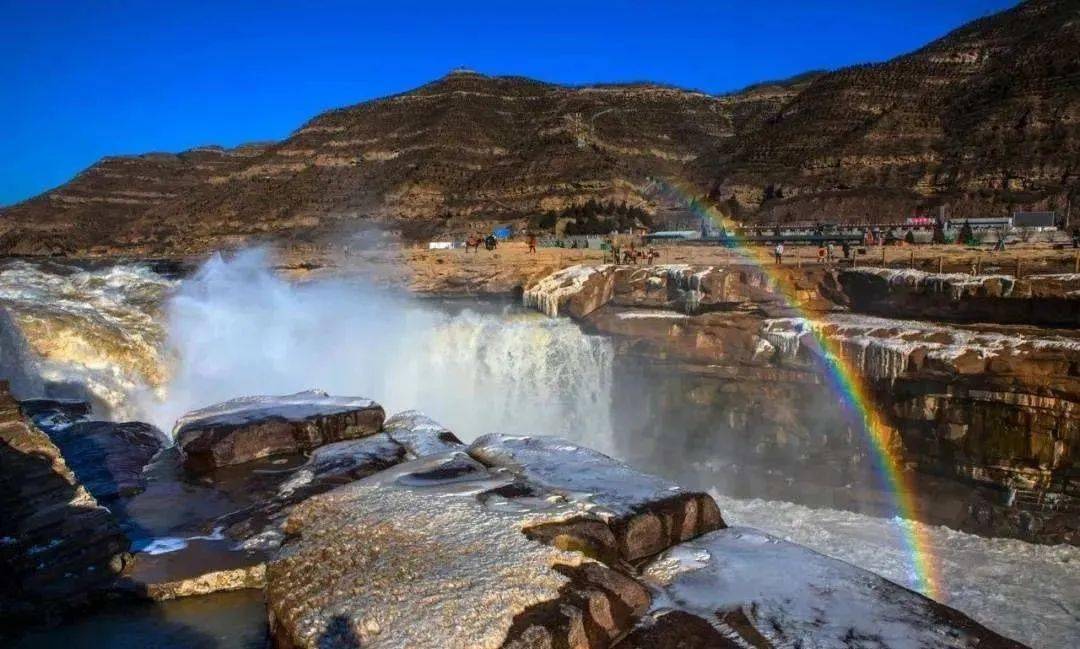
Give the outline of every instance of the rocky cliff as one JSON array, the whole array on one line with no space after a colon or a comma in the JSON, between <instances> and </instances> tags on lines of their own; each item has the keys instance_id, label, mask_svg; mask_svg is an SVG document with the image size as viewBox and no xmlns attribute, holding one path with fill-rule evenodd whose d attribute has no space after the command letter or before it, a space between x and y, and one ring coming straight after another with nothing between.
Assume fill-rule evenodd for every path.
<instances>
[{"instance_id":1,"label":"rocky cliff","mask_svg":"<svg viewBox=\"0 0 1080 649\"><path fill-rule=\"evenodd\" d=\"M343 235L374 225L415 236L487 226L596 200L644 206L662 226L688 219L684 195L666 191L672 184L700 198L708 194L727 212L744 220L807 219L897 220L917 208L948 204L954 216L997 214L1015 206L1064 210L1076 198L1080 105L1077 0L1031 0L1014 9L975 22L918 51L888 62L761 84L722 97L650 84L567 87L516 77L491 77L459 70L418 89L320 114L281 142L229 150L207 147L181 153L105 158L63 186L0 212L0 252L24 254L186 253L268 237L295 244L349 242Z\"/></svg>"},{"instance_id":2,"label":"rocky cliff","mask_svg":"<svg viewBox=\"0 0 1080 649\"><path fill-rule=\"evenodd\" d=\"M1080 494L1076 480L1080 426L1077 416L1080 340L1069 330L1043 330L998 324L950 325L837 312L824 293L850 301L856 311L868 301L880 312L902 312L906 305L927 301L943 313L964 314L996 300L1013 304L1002 313L1028 312L1048 293L1060 301L1056 314L1074 314L1077 299L1059 276L1027 277L1003 295L999 279L987 278L985 285L966 276L936 276L910 271L886 271L902 278L921 280L876 292L870 302L863 282L843 279L844 273L880 280L873 270L844 271L838 283L830 274L811 282L812 274L784 279L794 290L781 291L774 274L757 268L678 265L644 267L606 266L565 268L525 288L524 303L548 314L573 317L595 331L613 336L617 348L615 424L635 460L659 470L686 473L679 460L665 466L663 457L727 457L731 464L720 467L698 466L707 483L729 484L739 494L750 483L755 497L792 498L772 468L789 467L787 479L804 498L829 506L862 507L866 494L853 495L849 485L866 481L871 451L858 426L844 416L817 343L820 339L868 386L873 408L882 415L891 452L902 458L925 493L957 493L929 500L923 514L927 520L982 533L1053 542L1080 541ZM654 430L680 430L680 436L651 439Z\"/></svg>"},{"instance_id":3,"label":"rocky cliff","mask_svg":"<svg viewBox=\"0 0 1080 649\"><path fill-rule=\"evenodd\" d=\"M125 564L129 543L110 511L99 504L68 466L60 451L46 435L26 420L4 383L0 388L0 583L0 636L11 624L32 619L40 621L66 609L87 603L91 596L107 588Z\"/></svg>"}]
</instances>

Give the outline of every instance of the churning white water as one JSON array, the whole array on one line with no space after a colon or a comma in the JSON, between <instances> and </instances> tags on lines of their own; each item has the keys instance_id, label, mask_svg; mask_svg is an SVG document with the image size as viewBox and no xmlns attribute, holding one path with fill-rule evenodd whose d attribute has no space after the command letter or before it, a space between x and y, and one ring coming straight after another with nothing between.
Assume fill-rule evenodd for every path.
<instances>
[{"instance_id":1,"label":"churning white water","mask_svg":"<svg viewBox=\"0 0 1080 649\"><path fill-rule=\"evenodd\" d=\"M511 307L445 305L388 294L356 282L324 280L295 284L272 273L266 253L251 250L229 259L214 257L188 279L174 283L137 264L90 270L17 263L0 272L0 303L11 317L6 326L0 321L0 373L17 381L17 396L89 396L99 404L99 417L148 420L167 432L184 412L239 396L258 394L282 394L317 388L337 394L374 398L390 412L419 408L468 439L489 432L557 434L609 450L612 349L606 338L585 335L574 323ZM44 387L58 382L79 387L73 392Z\"/></svg>"},{"instance_id":2,"label":"churning white water","mask_svg":"<svg viewBox=\"0 0 1080 649\"><path fill-rule=\"evenodd\" d=\"M380 402L390 412L414 408L422 410L468 439L487 432L548 432L607 447L610 434L611 346L604 338L584 335L573 323L550 319L512 307L497 310L439 309L421 301L386 294L357 283L327 280L292 284L269 271L263 252L242 253L231 260L213 259L168 299L166 308L167 352L172 364L163 397L143 397L140 409L156 424L167 429L183 412L234 397L255 394L283 394L316 387L334 394L365 396Z\"/></svg>"}]
</instances>

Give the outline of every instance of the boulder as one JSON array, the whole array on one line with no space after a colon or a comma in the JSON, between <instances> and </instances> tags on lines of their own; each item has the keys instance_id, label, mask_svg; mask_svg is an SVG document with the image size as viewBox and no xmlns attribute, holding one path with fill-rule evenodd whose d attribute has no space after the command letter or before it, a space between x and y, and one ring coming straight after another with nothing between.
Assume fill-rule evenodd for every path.
<instances>
[{"instance_id":1,"label":"boulder","mask_svg":"<svg viewBox=\"0 0 1080 649\"><path fill-rule=\"evenodd\" d=\"M17 404L3 383L0 387L0 576L0 626L29 618L36 619L90 601L94 595L107 587L125 565L129 543L108 509L101 506L66 464L58 448L48 437L25 420Z\"/></svg>"},{"instance_id":2,"label":"boulder","mask_svg":"<svg viewBox=\"0 0 1080 649\"><path fill-rule=\"evenodd\" d=\"M725 526L720 511L712 497L706 494L687 490L665 479L640 472L599 452L553 437L529 437L492 434L477 439L467 450L471 456L489 466L505 468L525 481L581 506L605 522L613 534L617 549L624 560L633 561L655 554L677 543Z\"/></svg>"},{"instance_id":3,"label":"boulder","mask_svg":"<svg viewBox=\"0 0 1080 649\"><path fill-rule=\"evenodd\" d=\"M665 609L703 620L740 646L900 647L1019 648L1024 646L996 634L954 610L864 570L750 528L731 527L711 533L669 549L642 567L642 578L660 593L656 600L668 603ZM628 646L728 646L714 645L631 642Z\"/></svg>"},{"instance_id":4,"label":"boulder","mask_svg":"<svg viewBox=\"0 0 1080 649\"><path fill-rule=\"evenodd\" d=\"M155 455L165 447L168 441L166 435L152 425L140 422L77 421L69 425L51 428L49 436L60 449L68 465L83 484L99 500L109 503L120 497L136 495L145 488L143 470Z\"/></svg>"},{"instance_id":5,"label":"boulder","mask_svg":"<svg viewBox=\"0 0 1080 649\"><path fill-rule=\"evenodd\" d=\"M381 429L385 415L381 406L369 399L330 396L322 391L308 391L285 396L260 396L239 398L188 413L178 420L172 433L184 456L185 466L194 472L207 472L219 467L238 464L269 456L307 452L328 443L372 435Z\"/></svg>"},{"instance_id":6,"label":"boulder","mask_svg":"<svg viewBox=\"0 0 1080 649\"><path fill-rule=\"evenodd\" d=\"M385 421L383 430L395 442L401 445L405 450L407 459L414 459L425 456L462 449L464 445L453 432L416 410L409 410L394 415Z\"/></svg>"}]
</instances>

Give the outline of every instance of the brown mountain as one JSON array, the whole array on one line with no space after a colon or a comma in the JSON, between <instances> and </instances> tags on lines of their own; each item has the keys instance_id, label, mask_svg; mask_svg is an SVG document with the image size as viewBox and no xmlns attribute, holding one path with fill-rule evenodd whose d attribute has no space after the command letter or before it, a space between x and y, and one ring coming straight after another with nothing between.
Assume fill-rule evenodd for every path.
<instances>
[{"instance_id":1,"label":"brown mountain","mask_svg":"<svg viewBox=\"0 0 1080 649\"><path fill-rule=\"evenodd\" d=\"M728 148L741 124L757 123L793 94L771 87L736 99L648 84L566 87L513 77L490 77L467 71L457 71L410 92L328 112L313 119L282 142L233 150L206 148L178 154L109 158L89 168L66 185L3 211L0 250L17 253L82 252L180 252L201 250L263 235L300 240L340 236L341 232L370 221L400 227L467 228L478 221L497 222L598 199L650 205L650 176L690 178L705 188L718 171L694 164L700 158Z\"/></svg>"},{"instance_id":2,"label":"brown mountain","mask_svg":"<svg viewBox=\"0 0 1080 649\"><path fill-rule=\"evenodd\" d=\"M882 64L854 67L818 77L759 128L748 134L726 161L711 194L739 213L755 213L760 220L788 220L809 218L890 220L942 204L955 216L998 215L1018 206L1066 211L1080 196L1080 0L1035 0L969 24L917 51Z\"/></svg>"},{"instance_id":3,"label":"brown mountain","mask_svg":"<svg viewBox=\"0 0 1080 649\"><path fill-rule=\"evenodd\" d=\"M0 212L0 251L11 253L173 253L202 250L265 236L297 241L332 239L365 224L387 225L413 234L507 221L596 199L642 206L670 222L681 210L655 180L674 182L700 196L708 193L733 215L749 220L863 218L891 221L916 209L946 203L954 214L1001 213L1014 205L1064 209L1077 190L1080 106L1080 0L1034 0L1006 12L975 22L918 51L886 63L756 85L721 97L650 84L567 87L516 77L490 77L462 70L412 91L321 114L281 142L229 150L207 147L181 153L106 158L61 187Z\"/></svg>"}]
</instances>

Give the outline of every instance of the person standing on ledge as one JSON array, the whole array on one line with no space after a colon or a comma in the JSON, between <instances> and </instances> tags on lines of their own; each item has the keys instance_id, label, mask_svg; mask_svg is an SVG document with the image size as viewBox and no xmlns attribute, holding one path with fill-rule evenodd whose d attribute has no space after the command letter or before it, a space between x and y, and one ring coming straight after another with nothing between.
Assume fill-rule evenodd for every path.
<instances>
[{"instance_id":1,"label":"person standing on ledge","mask_svg":"<svg viewBox=\"0 0 1080 649\"><path fill-rule=\"evenodd\" d=\"M536 252L537 237L536 237L535 233L530 232L527 239L528 247L528 252L531 254L535 254Z\"/></svg>"},{"instance_id":2,"label":"person standing on ledge","mask_svg":"<svg viewBox=\"0 0 1080 649\"><path fill-rule=\"evenodd\" d=\"M775 263L778 265L782 264L782 260L784 252L784 246L782 242L778 242L774 249L774 253Z\"/></svg>"}]
</instances>

